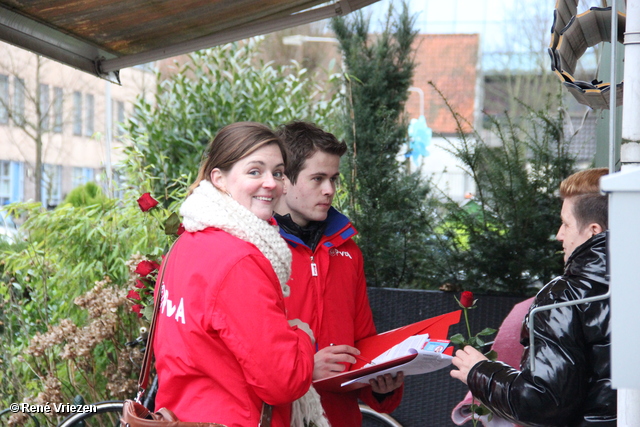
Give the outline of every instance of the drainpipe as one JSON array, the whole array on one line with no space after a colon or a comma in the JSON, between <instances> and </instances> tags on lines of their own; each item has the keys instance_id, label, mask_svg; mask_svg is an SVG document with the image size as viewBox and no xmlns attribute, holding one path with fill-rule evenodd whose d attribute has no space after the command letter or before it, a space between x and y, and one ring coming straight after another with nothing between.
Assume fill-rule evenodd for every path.
<instances>
[{"instance_id":1,"label":"drainpipe","mask_svg":"<svg viewBox=\"0 0 640 427\"><path fill-rule=\"evenodd\" d=\"M112 133L113 123L112 112L111 81L105 81L105 136L104 140L105 146L105 161L106 183L106 191L108 197L114 197L113 186L113 175L111 159L112 141Z\"/></svg>"},{"instance_id":2,"label":"drainpipe","mask_svg":"<svg viewBox=\"0 0 640 427\"><path fill-rule=\"evenodd\" d=\"M622 169L640 166L640 121L638 117L640 113L640 71L640 0L627 0L626 27L624 42L625 47L624 68L624 84L621 144L621 159Z\"/></svg>"},{"instance_id":3,"label":"drainpipe","mask_svg":"<svg viewBox=\"0 0 640 427\"><path fill-rule=\"evenodd\" d=\"M640 167L640 121L638 117L640 113L640 59L640 0L627 0L626 25L624 41L624 83L621 146L620 157L622 170ZM618 388L618 426L625 427L640 427L640 383L633 389Z\"/></svg>"}]
</instances>

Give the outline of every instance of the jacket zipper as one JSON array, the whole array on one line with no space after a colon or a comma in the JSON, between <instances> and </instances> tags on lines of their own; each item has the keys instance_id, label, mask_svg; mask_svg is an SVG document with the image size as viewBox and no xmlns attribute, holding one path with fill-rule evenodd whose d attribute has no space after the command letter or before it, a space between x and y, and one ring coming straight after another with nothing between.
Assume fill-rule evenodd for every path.
<instances>
[{"instance_id":1,"label":"jacket zipper","mask_svg":"<svg viewBox=\"0 0 640 427\"><path fill-rule=\"evenodd\" d=\"M310 258L311 262L311 273L313 277L317 277L318 275L317 270L317 266L314 260L313 254Z\"/></svg>"}]
</instances>

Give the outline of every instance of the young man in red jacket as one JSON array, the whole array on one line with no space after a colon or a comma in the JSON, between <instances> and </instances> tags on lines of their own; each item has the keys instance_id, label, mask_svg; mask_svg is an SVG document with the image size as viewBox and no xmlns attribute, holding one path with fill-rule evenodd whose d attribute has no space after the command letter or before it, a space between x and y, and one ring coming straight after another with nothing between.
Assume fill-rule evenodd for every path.
<instances>
[{"instance_id":1,"label":"young man in red jacket","mask_svg":"<svg viewBox=\"0 0 640 427\"><path fill-rule=\"evenodd\" d=\"M352 239L357 232L348 218L331 207L339 175L340 158L346 151L346 144L337 140L335 136L309 123L294 122L281 127L279 134L288 152L284 192L276 208L276 217L282 237L288 242L293 255L291 277L288 283L292 292L285 302L289 319L298 318L310 325L316 339L317 352L315 356L313 380L322 379L344 371L348 365L357 362L355 357L359 352L353 345L358 340L376 334L368 299L361 251ZM362 417L358 407L358 398L378 412L392 412L399 404L402 397L403 374L394 378L387 374L371 381L371 386L347 393L335 393L319 391L324 409L332 427L350 427L362 425Z\"/></svg>"}]
</instances>

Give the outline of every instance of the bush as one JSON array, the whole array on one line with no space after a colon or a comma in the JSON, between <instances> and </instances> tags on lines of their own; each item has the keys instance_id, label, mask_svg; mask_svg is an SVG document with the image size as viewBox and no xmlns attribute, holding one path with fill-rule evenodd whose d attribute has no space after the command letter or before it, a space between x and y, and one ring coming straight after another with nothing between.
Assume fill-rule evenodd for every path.
<instances>
[{"instance_id":1,"label":"bush","mask_svg":"<svg viewBox=\"0 0 640 427\"><path fill-rule=\"evenodd\" d=\"M175 64L178 71L164 79L158 73L155 99L151 103L141 96L134 105L134 112L124 125L131 143L126 152L129 158L144 159L146 175L154 177L152 192L168 200L172 191L182 186L182 181L190 182L198 169L207 145L219 129L231 123L241 121L257 121L274 128L281 124L294 120L305 120L313 122L323 127L329 125L337 100L328 91L315 84L313 78L295 63L285 67L275 67L257 62L259 43L254 40L244 44L236 43L192 53L184 64ZM129 177L137 176L138 168L124 167Z\"/></svg>"},{"instance_id":2,"label":"bush","mask_svg":"<svg viewBox=\"0 0 640 427\"><path fill-rule=\"evenodd\" d=\"M476 133L469 135L458 132L459 143L451 143L450 150L463 164L476 185L476 196L470 204L462 207L452 202L443 204L435 241L437 250L431 252L433 269L438 281L469 290L529 295L560 272L563 264L561 246L555 239L559 223L561 203L557 193L561 181L574 172L574 157L570 154L563 130L564 117L559 109L556 115L550 114L550 103L544 110L527 109L528 113L514 120L508 116L502 121L487 117L501 142L498 146L490 146Z\"/></svg>"},{"instance_id":3,"label":"bush","mask_svg":"<svg viewBox=\"0 0 640 427\"><path fill-rule=\"evenodd\" d=\"M132 302L126 297L138 278L133 272L139 260L148 259L159 260L173 238L164 234L159 224L169 215L167 210L143 214L135 201L136 194L129 192L121 203L106 198L101 205L79 206L64 204L51 211L44 210L40 204L15 204L10 207L15 216L26 218L20 229L27 236L25 242L2 249L2 279L0 286L0 332L3 345L0 350L0 408L15 402L44 403L70 403L78 394L88 401L130 397L136 392L140 352L124 345L139 334L139 328L145 324L131 311ZM52 414L46 422L56 424L64 414ZM17 414L13 421L20 421Z\"/></svg>"},{"instance_id":4,"label":"bush","mask_svg":"<svg viewBox=\"0 0 640 427\"><path fill-rule=\"evenodd\" d=\"M62 203L74 205L76 207L87 206L107 203L108 199L103 193L100 187L94 182L89 182L82 186L79 186L70 191Z\"/></svg>"}]
</instances>

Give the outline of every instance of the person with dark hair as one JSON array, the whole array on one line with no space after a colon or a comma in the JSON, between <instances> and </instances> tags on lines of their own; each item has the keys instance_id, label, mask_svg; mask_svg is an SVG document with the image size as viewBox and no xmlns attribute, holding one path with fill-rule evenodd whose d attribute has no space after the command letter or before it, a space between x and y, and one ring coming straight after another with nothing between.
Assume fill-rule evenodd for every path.
<instances>
[{"instance_id":1,"label":"person with dark hair","mask_svg":"<svg viewBox=\"0 0 640 427\"><path fill-rule=\"evenodd\" d=\"M359 352L353 345L358 340L376 334L368 299L361 251L352 239L357 233L350 220L331 206L339 176L340 157L347 151L346 144L337 140L335 136L309 123L294 122L280 127L278 133L287 150L287 162L283 196L276 207L276 219L280 227L280 233L288 243L293 255L291 280L290 278L291 296L285 300L288 315L309 324L316 338L316 350L313 380L326 378L344 371L347 365L355 363ZM392 412L399 404L402 397L403 374L394 377L387 375L371 380L371 386L347 393L333 393L319 390L323 407L332 427L351 427L363 424L358 404L358 397L378 412Z\"/></svg>"},{"instance_id":2,"label":"person with dark hair","mask_svg":"<svg viewBox=\"0 0 640 427\"><path fill-rule=\"evenodd\" d=\"M561 225L556 237L563 245L565 265L563 275L552 280L539 291L523 323L521 338L524 349L519 370L499 361L490 361L470 345L457 351L452 361L457 368L451 371L451 376L467 384L473 396L500 417L523 426L615 426L617 417L616 391L611 388L610 371L610 304L608 298L585 303L576 301L586 298L601 296L607 293L609 285L607 271L607 197L593 192L606 170L579 171L561 183L561 196L564 200L561 213ZM573 302L577 303L541 311L534 315L534 370L530 364L529 329L529 317L534 308Z\"/></svg>"},{"instance_id":3,"label":"person with dark hair","mask_svg":"<svg viewBox=\"0 0 640 427\"><path fill-rule=\"evenodd\" d=\"M156 296L160 305L154 348L159 385L155 406L171 409L182 422L215 422L231 427L255 426L271 412L273 427L299 426L305 424L328 427L318 395L310 387L313 372L314 338L309 326L296 319L287 321L284 298L289 294L288 280L290 275L291 252L279 235L272 217L274 208L283 191L286 152L280 140L271 129L259 123L241 122L223 127L211 142L197 178L180 210L186 231L178 238L161 268L162 282L156 284Z\"/></svg>"}]
</instances>

